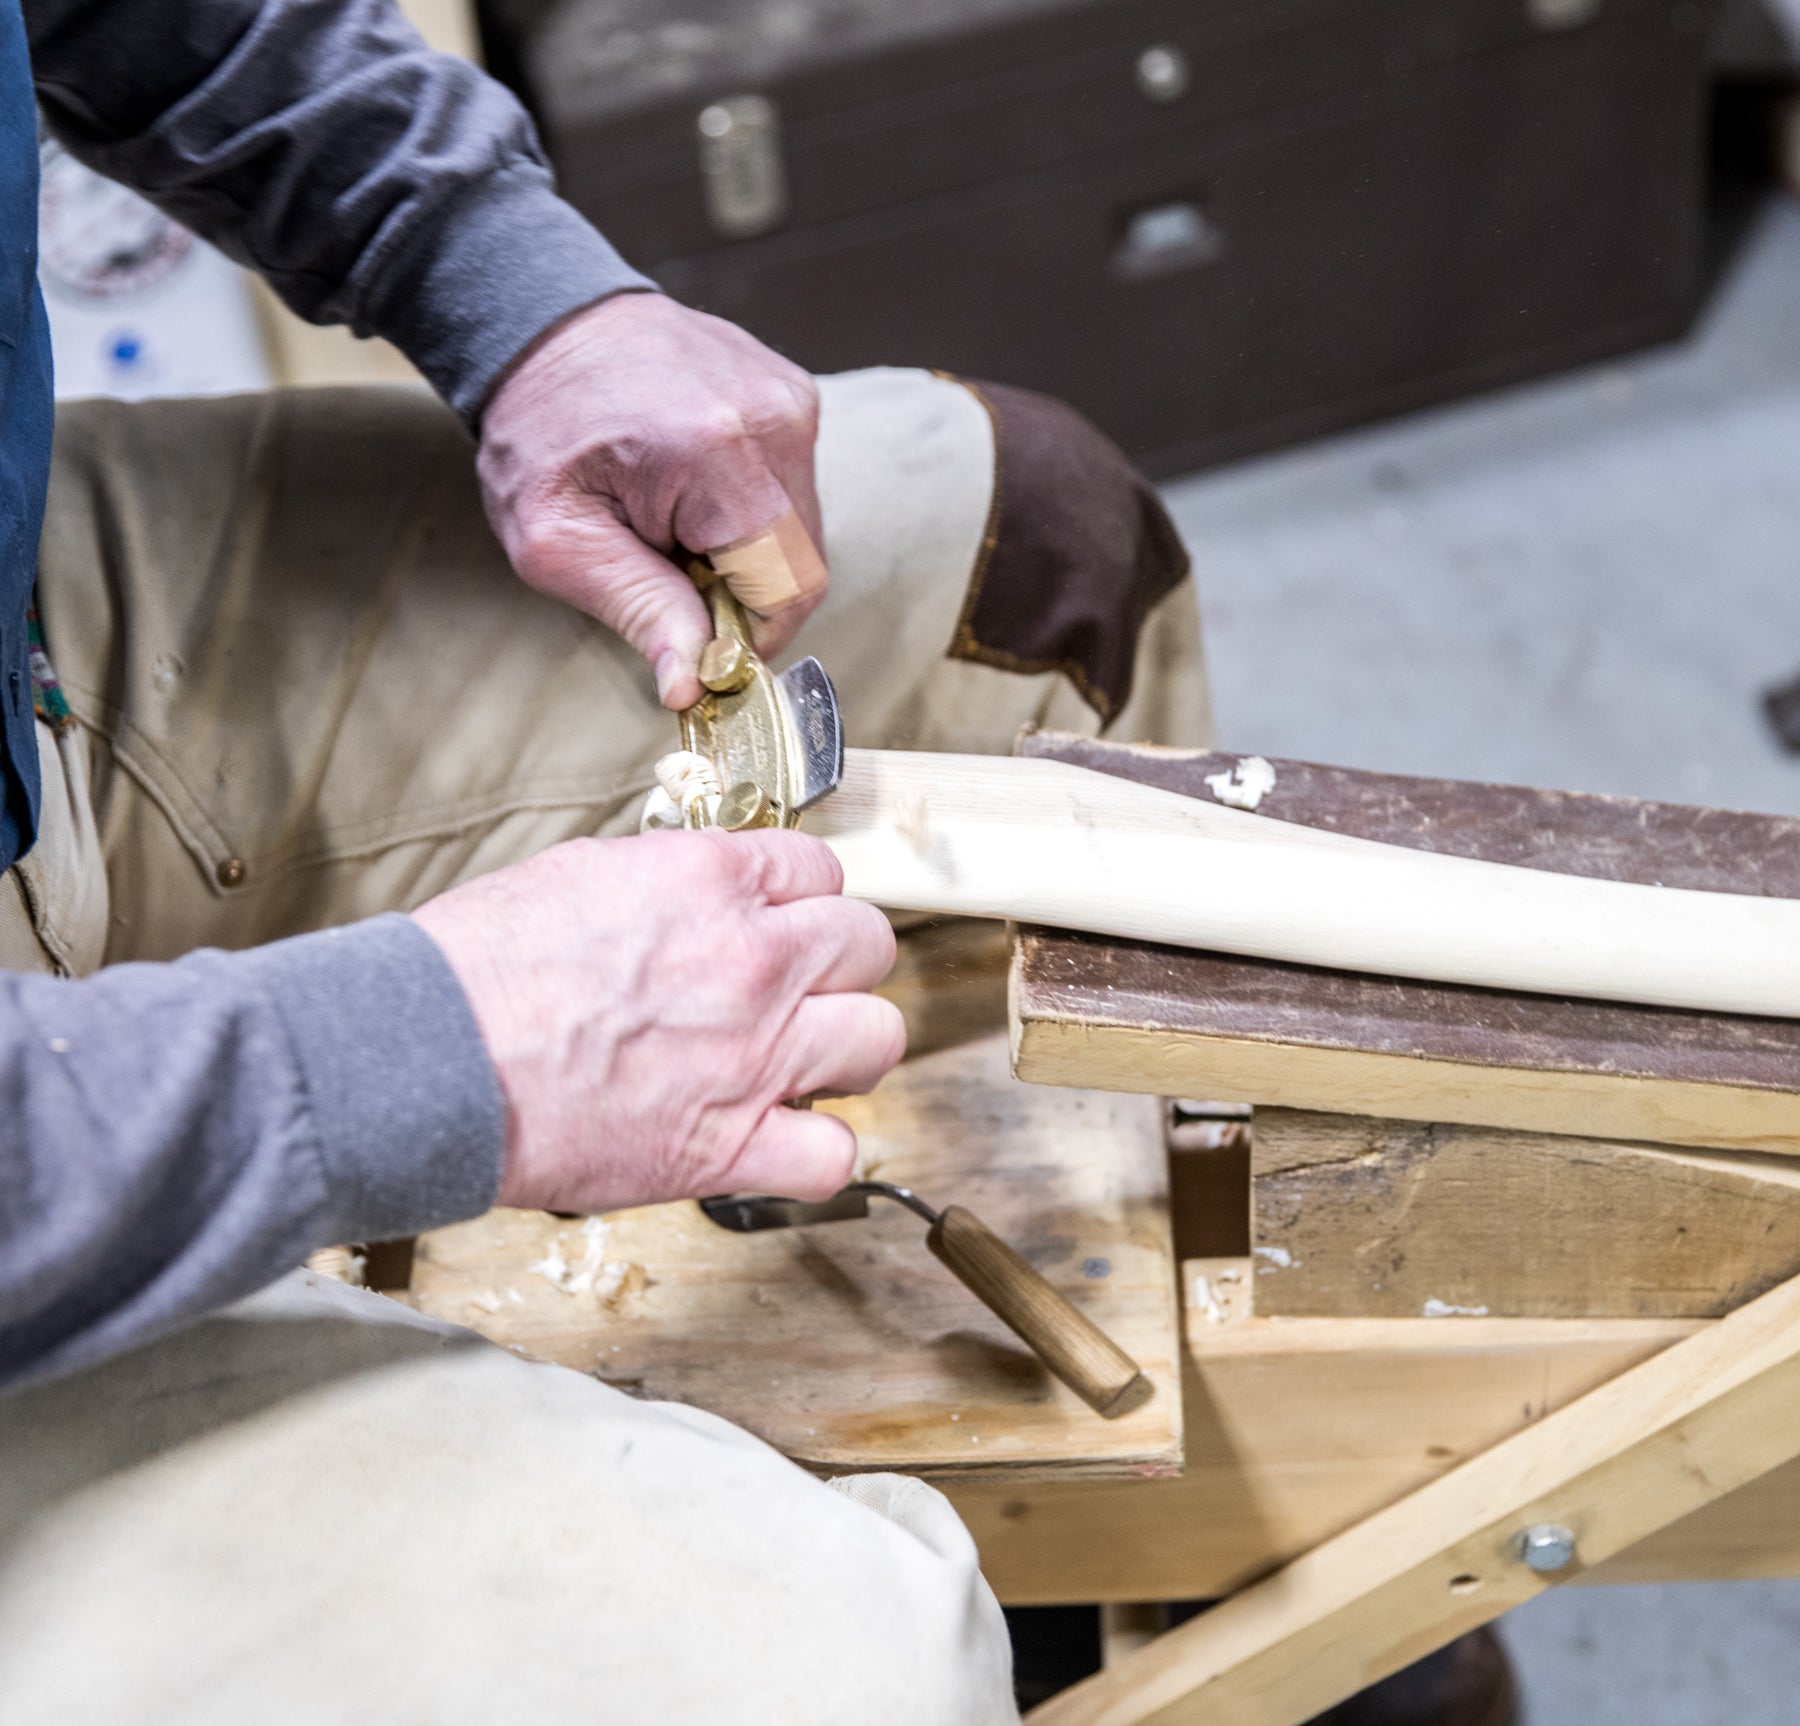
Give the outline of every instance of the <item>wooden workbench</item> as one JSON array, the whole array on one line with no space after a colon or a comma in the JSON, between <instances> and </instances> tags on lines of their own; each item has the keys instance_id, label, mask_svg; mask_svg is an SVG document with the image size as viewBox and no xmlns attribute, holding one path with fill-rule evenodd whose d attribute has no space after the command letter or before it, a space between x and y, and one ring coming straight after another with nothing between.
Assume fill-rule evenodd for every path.
<instances>
[{"instance_id":1,"label":"wooden workbench","mask_svg":"<svg viewBox=\"0 0 1800 1726\"><path fill-rule=\"evenodd\" d=\"M518 1348L636 1390L713 1408L823 1471L893 1466L937 1478L970 1524L994 1588L1006 1602L1224 1600L1037 1711L1043 1726L1289 1726L1549 1585L1800 1575L1800 1025L1456 990L1026 930L1015 946L1012 1035L1025 1085L1009 1075L999 1040L960 1041L995 1021L999 948L992 934L954 925L908 936L896 985L920 1056L847 1113L872 1172L974 1207L1142 1361L1157 1394L1124 1421L1103 1422L1052 1381L924 1252L917 1223L900 1213L784 1234L734 1238L680 1206L583 1222L505 1212L422 1239L409 1299ZM1439 782L1398 781L1280 762L1267 809L1384 839L1591 873L1800 895L1800 823ZM1109 749L1077 739L1034 738L1026 747L1199 794L1235 758ZM1536 1525L1568 1527L1577 1556L1555 1575L1524 1565L1516 1541ZM1249 1121L1191 1108L1170 1128L1167 1095L1277 1103Z\"/></svg>"},{"instance_id":2,"label":"wooden workbench","mask_svg":"<svg viewBox=\"0 0 1800 1726\"><path fill-rule=\"evenodd\" d=\"M1229 1196L1243 1235L1229 1257L1217 1213L1176 1199L1177 1224L1207 1223L1204 1259L1178 1235L1187 1329L1187 1473L1130 1487L955 1491L998 1589L1011 1599L1224 1597L1224 1602L1039 1709L1042 1726L1290 1726L1556 1583L1800 1576L1800 1024L1406 983L1046 931L1022 932L1012 982L1018 1071L1046 1082L1249 1100L1259 1104L1238 1169L1200 1166L1199 1189ZM1606 878L1800 897L1800 822L1721 812L1280 763L1262 812L1382 841ZM1036 737L1026 749L1202 797L1236 759ZM1529 1528L1573 1551L1561 1569L1536 1571L1522 1558Z\"/></svg>"},{"instance_id":3,"label":"wooden workbench","mask_svg":"<svg viewBox=\"0 0 1800 1726\"><path fill-rule=\"evenodd\" d=\"M926 1250L923 1224L908 1211L878 1202L867 1219L739 1236L714 1225L690 1202L579 1220L507 1210L420 1237L408 1297L421 1310L464 1324L529 1357L556 1361L647 1397L690 1403L731 1419L822 1473L894 1468L941 1479L994 1474L1006 1480L1174 1475L1181 1469L1180 1332L1160 1104L1145 1097L1043 1091L1010 1077L1004 1032L910 1061L872 1097L830 1104L858 1129L862 1172L974 1210L1128 1351L1150 1379L1151 1395L1114 1420L1101 1419L1062 1384Z\"/></svg>"}]
</instances>

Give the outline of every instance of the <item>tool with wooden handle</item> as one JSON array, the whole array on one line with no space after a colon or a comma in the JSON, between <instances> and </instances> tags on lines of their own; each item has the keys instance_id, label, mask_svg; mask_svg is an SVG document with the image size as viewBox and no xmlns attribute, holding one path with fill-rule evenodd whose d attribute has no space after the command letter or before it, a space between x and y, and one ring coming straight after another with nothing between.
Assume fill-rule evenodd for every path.
<instances>
[{"instance_id":1,"label":"tool with wooden handle","mask_svg":"<svg viewBox=\"0 0 1800 1726\"><path fill-rule=\"evenodd\" d=\"M927 1246L949 1270L1038 1355L1048 1369L1104 1417L1125 1413L1142 1375L1138 1365L1013 1249L968 1210L951 1204L940 1212L906 1188L880 1181L860 1181L818 1204L767 1196L721 1196L700 1201L702 1211L716 1224L740 1233L867 1217L871 1195L892 1199L929 1223Z\"/></svg>"},{"instance_id":2,"label":"tool with wooden handle","mask_svg":"<svg viewBox=\"0 0 1800 1726\"><path fill-rule=\"evenodd\" d=\"M1136 1363L1012 1248L967 1209L950 1204L939 1213L928 1234L927 1245L960 1281L1030 1346L1050 1370L1103 1416L1119 1411L1142 1374Z\"/></svg>"}]
</instances>

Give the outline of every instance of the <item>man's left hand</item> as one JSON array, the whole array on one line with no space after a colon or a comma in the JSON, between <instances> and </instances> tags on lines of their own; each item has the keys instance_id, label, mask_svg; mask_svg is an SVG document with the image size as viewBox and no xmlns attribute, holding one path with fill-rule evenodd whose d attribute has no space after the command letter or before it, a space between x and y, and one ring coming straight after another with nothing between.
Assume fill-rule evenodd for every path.
<instances>
[{"instance_id":1,"label":"man's left hand","mask_svg":"<svg viewBox=\"0 0 1800 1726\"><path fill-rule=\"evenodd\" d=\"M744 541L770 529L792 509L821 549L822 530L813 469L819 397L812 378L735 326L654 294L626 292L575 313L538 342L502 381L483 414L478 468L488 517L517 573L531 586L581 609L613 628L651 662L662 704L680 710L700 698L697 658L712 634L707 609L688 577L667 555L678 545L699 553ZM756 620L756 646L766 656L780 651L823 597L822 588Z\"/></svg>"}]
</instances>

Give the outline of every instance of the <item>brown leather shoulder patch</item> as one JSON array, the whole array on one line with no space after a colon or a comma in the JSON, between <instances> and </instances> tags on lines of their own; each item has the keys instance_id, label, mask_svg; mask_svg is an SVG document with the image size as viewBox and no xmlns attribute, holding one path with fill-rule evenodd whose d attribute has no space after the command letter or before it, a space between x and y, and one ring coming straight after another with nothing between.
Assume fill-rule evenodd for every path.
<instances>
[{"instance_id":1,"label":"brown leather shoulder patch","mask_svg":"<svg viewBox=\"0 0 1800 1726\"><path fill-rule=\"evenodd\" d=\"M1061 671L1105 722L1112 719L1130 697L1138 635L1149 610L1189 574L1189 557L1156 493L1115 444L1075 410L1055 399L1019 388L958 380L982 402L992 420L996 449L994 492L987 527L949 654L1021 674Z\"/></svg>"}]
</instances>

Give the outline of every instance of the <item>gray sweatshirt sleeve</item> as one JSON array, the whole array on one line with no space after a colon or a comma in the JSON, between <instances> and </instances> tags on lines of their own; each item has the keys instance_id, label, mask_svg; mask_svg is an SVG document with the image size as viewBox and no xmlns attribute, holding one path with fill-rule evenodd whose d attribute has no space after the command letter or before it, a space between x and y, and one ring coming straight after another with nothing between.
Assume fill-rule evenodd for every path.
<instances>
[{"instance_id":1,"label":"gray sweatshirt sleeve","mask_svg":"<svg viewBox=\"0 0 1800 1726\"><path fill-rule=\"evenodd\" d=\"M504 1140L504 1105L465 998L436 946L406 918L387 918L242 954L199 953L172 965L116 967L82 983L0 976L0 1383L90 1363L263 1284L321 1244L401 1234L478 1213L493 1200ZM135 188L265 277L302 316L392 338L471 424L503 368L553 321L616 290L651 288L556 193L530 122L510 95L465 62L430 52L387 0L24 0L39 99L51 127L80 159Z\"/></svg>"},{"instance_id":2,"label":"gray sweatshirt sleeve","mask_svg":"<svg viewBox=\"0 0 1800 1726\"><path fill-rule=\"evenodd\" d=\"M199 952L172 964L118 965L79 983L0 972L0 1385L11 1385L89 1364L265 1284L319 1245L390 1237L481 1213L494 1199L504 1141L504 1102L463 992L435 943L407 917L390 916L241 953Z\"/></svg>"},{"instance_id":3,"label":"gray sweatshirt sleeve","mask_svg":"<svg viewBox=\"0 0 1800 1726\"><path fill-rule=\"evenodd\" d=\"M622 289L652 289L579 214L557 196L531 121L509 92L461 59L431 52L388 0L23 0L39 100L51 128L79 159L136 190L265 277L300 316L391 338L471 425L497 376L538 334L567 313Z\"/></svg>"}]
</instances>

